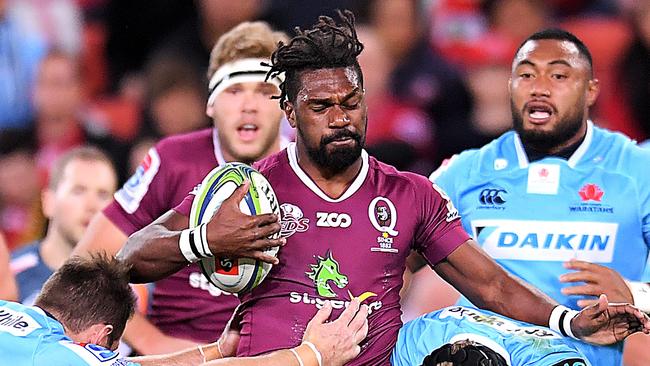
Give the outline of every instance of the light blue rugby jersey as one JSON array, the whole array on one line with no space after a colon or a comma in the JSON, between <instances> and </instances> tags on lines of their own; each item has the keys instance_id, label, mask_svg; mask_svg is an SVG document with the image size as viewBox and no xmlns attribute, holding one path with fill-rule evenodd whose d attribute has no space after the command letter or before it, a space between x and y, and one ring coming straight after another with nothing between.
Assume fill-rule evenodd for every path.
<instances>
[{"instance_id":1,"label":"light blue rugby jersey","mask_svg":"<svg viewBox=\"0 0 650 366\"><path fill-rule=\"evenodd\" d=\"M454 306L426 314L405 324L399 332L398 340L391 359L392 366L420 366L426 356L436 349L445 344L468 339L482 344L502 355L510 366L587 366L591 365L579 351L565 342L565 338L547 328L532 325L507 318L489 311L468 307Z\"/></svg>"},{"instance_id":2,"label":"light blue rugby jersey","mask_svg":"<svg viewBox=\"0 0 650 366\"><path fill-rule=\"evenodd\" d=\"M577 310L578 296L562 296L560 289L571 285L560 283L559 276L568 272L561 264L565 261L575 258L611 267L630 280L642 280L650 243L650 150L641 148L624 136L595 126L589 120L586 137L583 142L568 160L551 156L530 164L518 135L511 131L478 150L469 150L454 157L429 177L447 193L459 211L464 227L494 259L508 270L534 285L560 303ZM608 347L596 347L580 344L581 349L595 365L620 365L622 344Z\"/></svg>"},{"instance_id":3,"label":"light blue rugby jersey","mask_svg":"<svg viewBox=\"0 0 650 366\"><path fill-rule=\"evenodd\" d=\"M39 307L28 307L17 303L0 301L0 364L15 366L40 366L44 365L61 366L138 366L119 357L118 354L102 347L88 344L82 345L75 343L65 335L61 323L48 316Z\"/></svg>"}]
</instances>

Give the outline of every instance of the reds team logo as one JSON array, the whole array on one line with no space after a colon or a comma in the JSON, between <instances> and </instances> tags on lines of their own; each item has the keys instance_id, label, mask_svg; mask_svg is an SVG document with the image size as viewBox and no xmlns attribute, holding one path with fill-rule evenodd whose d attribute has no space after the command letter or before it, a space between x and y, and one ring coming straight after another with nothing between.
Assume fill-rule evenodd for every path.
<instances>
[{"instance_id":1,"label":"reds team logo","mask_svg":"<svg viewBox=\"0 0 650 366\"><path fill-rule=\"evenodd\" d=\"M368 210L369 219L374 228L383 233L386 233L392 236L397 236L399 231L395 230L397 222L397 212L393 203L387 197L378 196L373 199L370 204Z\"/></svg>"},{"instance_id":2,"label":"reds team logo","mask_svg":"<svg viewBox=\"0 0 650 366\"><path fill-rule=\"evenodd\" d=\"M304 217L302 210L297 206L288 203L284 203L280 206L281 214L281 229L280 236L287 238L291 236L297 232L304 232L308 230L309 226L309 219Z\"/></svg>"}]
</instances>

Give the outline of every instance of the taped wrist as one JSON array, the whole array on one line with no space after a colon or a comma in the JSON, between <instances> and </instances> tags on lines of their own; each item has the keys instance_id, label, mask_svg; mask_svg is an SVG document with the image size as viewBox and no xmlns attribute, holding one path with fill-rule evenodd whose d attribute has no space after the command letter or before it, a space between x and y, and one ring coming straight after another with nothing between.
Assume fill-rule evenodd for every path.
<instances>
[{"instance_id":1,"label":"taped wrist","mask_svg":"<svg viewBox=\"0 0 650 366\"><path fill-rule=\"evenodd\" d=\"M650 284L642 282L636 281L625 281L632 294L633 298L633 305L645 313L650 313Z\"/></svg>"},{"instance_id":2,"label":"taped wrist","mask_svg":"<svg viewBox=\"0 0 650 366\"><path fill-rule=\"evenodd\" d=\"M571 329L571 320L577 316L579 312L562 305L557 305L552 311L549 320L549 328L561 334L566 337L570 337L576 339L578 339L573 333Z\"/></svg>"},{"instance_id":3,"label":"taped wrist","mask_svg":"<svg viewBox=\"0 0 650 366\"><path fill-rule=\"evenodd\" d=\"M182 230L179 241L179 247L181 252L187 261L191 263L195 263L201 259L213 256L209 248L207 238L207 222L194 228Z\"/></svg>"}]
</instances>

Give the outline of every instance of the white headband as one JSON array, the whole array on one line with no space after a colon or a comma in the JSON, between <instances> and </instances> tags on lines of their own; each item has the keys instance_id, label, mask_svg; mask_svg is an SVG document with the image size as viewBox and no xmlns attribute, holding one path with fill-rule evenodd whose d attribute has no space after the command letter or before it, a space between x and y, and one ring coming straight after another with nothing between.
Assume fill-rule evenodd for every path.
<instances>
[{"instance_id":1,"label":"white headband","mask_svg":"<svg viewBox=\"0 0 650 366\"><path fill-rule=\"evenodd\" d=\"M224 64L216 71L210 80L209 85L209 89L210 95L208 100L208 104L212 104L216 96L230 86L237 83L250 82L266 82L274 85L279 88L284 79L284 75L278 75L265 80L270 67L260 64L263 62L269 63L269 59L259 58L245 58Z\"/></svg>"}]
</instances>

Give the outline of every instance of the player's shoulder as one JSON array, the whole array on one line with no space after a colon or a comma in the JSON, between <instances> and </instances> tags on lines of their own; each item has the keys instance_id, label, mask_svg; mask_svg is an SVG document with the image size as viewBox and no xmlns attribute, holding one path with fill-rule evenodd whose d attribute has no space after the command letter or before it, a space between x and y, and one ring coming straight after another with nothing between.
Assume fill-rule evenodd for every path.
<instances>
[{"instance_id":1,"label":"player's shoulder","mask_svg":"<svg viewBox=\"0 0 650 366\"><path fill-rule=\"evenodd\" d=\"M431 184L425 176L411 172L399 170L393 166L382 162L371 156L368 156L369 175L374 177L374 178L379 185L387 184L390 185L405 185L416 190L424 186L431 186Z\"/></svg>"},{"instance_id":2,"label":"player's shoulder","mask_svg":"<svg viewBox=\"0 0 650 366\"><path fill-rule=\"evenodd\" d=\"M213 128L207 128L186 133L168 136L159 141L155 146L156 151L161 157L168 158L178 157L180 159L186 159L188 150L194 151L201 150L213 151Z\"/></svg>"},{"instance_id":3,"label":"player's shoulder","mask_svg":"<svg viewBox=\"0 0 650 366\"><path fill-rule=\"evenodd\" d=\"M640 177L647 176L645 168L650 160L650 149L639 146L636 142L620 132L616 132L595 126L592 139L592 144L594 144L594 153L602 158L602 162L608 170L617 170L625 173L629 175L636 175Z\"/></svg>"},{"instance_id":4,"label":"player's shoulder","mask_svg":"<svg viewBox=\"0 0 650 366\"><path fill-rule=\"evenodd\" d=\"M39 360L44 362L49 361L50 364L57 364L56 361L66 361L65 365L80 366L133 366L134 364L120 357L118 353L97 345L91 344L76 343L69 339L60 339L44 343L36 350L35 359L35 364L41 364Z\"/></svg>"},{"instance_id":5,"label":"player's shoulder","mask_svg":"<svg viewBox=\"0 0 650 366\"><path fill-rule=\"evenodd\" d=\"M483 173L487 170L487 174L493 174L495 170L505 170L514 168L518 166L515 145L515 139L516 135L514 131L508 131L480 148L476 148L465 150L446 159L442 163L428 178L432 181L436 181L440 176L450 177L456 179L461 179L471 174L475 175Z\"/></svg>"},{"instance_id":6,"label":"player's shoulder","mask_svg":"<svg viewBox=\"0 0 650 366\"><path fill-rule=\"evenodd\" d=\"M261 173L269 179L269 175L271 175L289 166L287 149L282 149L282 150L254 163L253 166L256 169Z\"/></svg>"}]
</instances>

